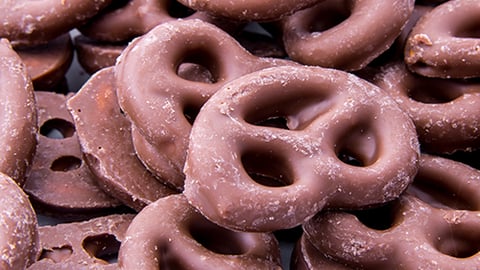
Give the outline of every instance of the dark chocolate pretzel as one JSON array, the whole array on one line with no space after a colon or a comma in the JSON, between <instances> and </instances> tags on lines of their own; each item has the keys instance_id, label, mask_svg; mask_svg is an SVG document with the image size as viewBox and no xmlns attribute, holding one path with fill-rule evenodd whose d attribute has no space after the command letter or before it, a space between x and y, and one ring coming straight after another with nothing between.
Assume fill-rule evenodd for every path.
<instances>
[{"instance_id":1,"label":"dark chocolate pretzel","mask_svg":"<svg viewBox=\"0 0 480 270\"><path fill-rule=\"evenodd\" d=\"M181 190L184 182L183 168L191 125L198 110L208 98L227 82L247 73L268 67L282 65L294 65L291 61L280 59L260 58L250 54L229 35L211 24L198 20L180 20L161 24L142 37L129 44L119 58L115 69L119 104L135 126L134 143L138 155L148 168L165 181ZM193 63L204 67L209 71L212 82L208 83L189 80L179 75L179 67L185 63Z\"/></svg>"},{"instance_id":2,"label":"dark chocolate pretzel","mask_svg":"<svg viewBox=\"0 0 480 270\"><path fill-rule=\"evenodd\" d=\"M407 41L405 48L405 61L413 72L429 77L450 78L461 78L480 77L480 37L478 34L478 18L480 18L480 2L476 0L453 0L442 4L436 7L429 13L421 18L412 30Z\"/></svg>"},{"instance_id":3,"label":"dark chocolate pretzel","mask_svg":"<svg viewBox=\"0 0 480 270\"><path fill-rule=\"evenodd\" d=\"M303 64L316 65L352 71L361 69L382 53L388 49L399 35L413 11L414 5L414 0L404 0L398 1L390 0L386 1L368 0L326 0L313 7L303 10L283 19L282 24L285 48L290 58Z\"/></svg>"},{"instance_id":4,"label":"dark chocolate pretzel","mask_svg":"<svg viewBox=\"0 0 480 270\"><path fill-rule=\"evenodd\" d=\"M2 129L0 133L0 141L3 145L0 149L0 171L10 176L21 186L25 181L24 177L25 173L33 158L36 144L36 137L37 127L35 103L32 84L26 67L9 43L6 39L0 39L0 117L2 125Z\"/></svg>"},{"instance_id":5,"label":"dark chocolate pretzel","mask_svg":"<svg viewBox=\"0 0 480 270\"><path fill-rule=\"evenodd\" d=\"M134 219L128 229L119 251L119 265L121 269L235 269L281 269L280 262L280 250L277 241L272 234L264 233L253 233L232 231L221 227L209 221L191 206L183 195L173 195L158 200L143 209Z\"/></svg>"},{"instance_id":6,"label":"dark chocolate pretzel","mask_svg":"<svg viewBox=\"0 0 480 270\"><path fill-rule=\"evenodd\" d=\"M0 37L8 38L14 46L29 46L43 44L69 31L85 22L96 14L112 2L112 0L59 0L27 1L5 0L0 2L0 9L4 12L0 20Z\"/></svg>"},{"instance_id":7,"label":"dark chocolate pretzel","mask_svg":"<svg viewBox=\"0 0 480 270\"><path fill-rule=\"evenodd\" d=\"M1 226L0 233L0 248L1 252L0 261L0 269L24 269L35 261L38 253L39 243L37 219L34 211L27 196L15 182L11 178L0 172L0 222Z\"/></svg>"},{"instance_id":8,"label":"dark chocolate pretzel","mask_svg":"<svg viewBox=\"0 0 480 270\"><path fill-rule=\"evenodd\" d=\"M122 113L117 101L114 80L113 67L101 70L92 76L75 95L67 101L68 108L73 116L77 132L86 161L92 171L97 177L98 182L104 191L136 210L140 210L145 206L161 197L175 193L158 181L143 165L138 159L133 148L131 134L131 124Z\"/></svg>"},{"instance_id":9,"label":"dark chocolate pretzel","mask_svg":"<svg viewBox=\"0 0 480 270\"><path fill-rule=\"evenodd\" d=\"M337 261L356 269L477 269L480 265L480 249L478 245L480 238L480 171L458 162L438 157L422 155L419 172L408 191L389 206L378 212L383 214L374 215L376 210L371 210L370 217L359 213L331 212L320 214L305 224L304 229L309 240L320 252Z\"/></svg>"},{"instance_id":10,"label":"dark chocolate pretzel","mask_svg":"<svg viewBox=\"0 0 480 270\"><path fill-rule=\"evenodd\" d=\"M316 67L301 67L285 66L266 69L243 76L227 84L212 97L202 108L192 128L185 170L186 177L184 193L192 204L211 220L225 227L250 231L270 231L289 228L299 225L325 207L340 207L355 208L388 201L398 197L412 180L417 170L418 144L416 132L412 122L390 97L379 88L353 75L341 71Z\"/></svg>"},{"instance_id":11,"label":"dark chocolate pretzel","mask_svg":"<svg viewBox=\"0 0 480 270\"><path fill-rule=\"evenodd\" d=\"M469 151L480 148L480 81L472 81L422 77L409 71L402 62L388 65L375 77L375 83L389 93L405 111L407 111L415 123L422 148L429 152L436 153L451 153L461 149Z\"/></svg>"},{"instance_id":12,"label":"dark chocolate pretzel","mask_svg":"<svg viewBox=\"0 0 480 270\"><path fill-rule=\"evenodd\" d=\"M115 260L121 243L125 238L125 233L135 215L129 214L116 214L101 217L81 222L63 223L52 226L43 226L39 227L40 241L40 254L38 259L28 270L54 269L106 269L114 270L119 268Z\"/></svg>"},{"instance_id":13,"label":"dark chocolate pretzel","mask_svg":"<svg viewBox=\"0 0 480 270\"><path fill-rule=\"evenodd\" d=\"M122 205L119 201L114 199L105 193L99 188L96 178L85 164L72 117L66 107L67 96L50 92L43 92L37 91L35 94L37 106L39 131L37 138L38 142L35 155L23 188L29 194L31 199L38 210L60 218L92 215Z\"/></svg>"}]
</instances>

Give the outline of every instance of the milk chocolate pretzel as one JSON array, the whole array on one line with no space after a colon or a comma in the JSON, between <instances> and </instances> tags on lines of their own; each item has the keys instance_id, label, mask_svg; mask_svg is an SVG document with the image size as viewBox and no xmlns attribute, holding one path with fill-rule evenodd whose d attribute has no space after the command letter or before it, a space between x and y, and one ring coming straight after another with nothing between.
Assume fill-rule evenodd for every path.
<instances>
[{"instance_id":1,"label":"milk chocolate pretzel","mask_svg":"<svg viewBox=\"0 0 480 270\"><path fill-rule=\"evenodd\" d=\"M394 199L406 188L417 171L418 143L413 123L388 95L377 87L353 75L333 69L285 66L266 69L243 76L227 84L206 103L198 115L192 129L185 168L186 179L184 193L192 204L209 219L225 227L250 231L270 231L296 227L325 207L357 208Z\"/></svg>"},{"instance_id":2,"label":"milk chocolate pretzel","mask_svg":"<svg viewBox=\"0 0 480 270\"><path fill-rule=\"evenodd\" d=\"M144 208L133 220L126 233L125 240L120 247L118 263L121 269L269 269L280 269L280 250L277 241L273 235L268 233L253 233L232 231L218 226L205 218L189 204L182 194L164 197Z\"/></svg>"},{"instance_id":3,"label":"milk chocolate pretzel","mask_svg":"<svg viewBox=\"0 0 480 270\"><path fill-rule=\"evenodd\" d=\"M133 135L135 148L140 159L157 175L178 189L183 189L184 177L182 172L188 143L189 132L196 113L207 99L227 82L250 72L268 67L282 65L294 65L291 61L279 59L261 58L251 55L226 33L211 24L196 19L167 22L156 27L145 35L129 44L118 60L115 71L119 103L122 109L131 120L137 132ZM185 63L197 64L207 69L213 81L209 83L188 80L179 75L179 67Z\"/></svg>"},{"instance_id":4,"label":"milk chocolate pretzel","mask_svg":"<svg viewBox=\"0 0 480 270\"><path fill-rule=\"evenodd\" d=\"M230 18L235 20L246 21L270 21L277 20L294 12L311 6L324 0L301 0L303 1L291 0L265 1L250 0L236 1L208 0L197 0L193 1L189 0L177 0L182 4L195 10L204 11L222 17Z\"/></svg>"},{"instance_id":5,"label":"milk chocolate pretzel","mask_svg":"<svg viewBox=\"0 0 480 270\"><path fill-rule=\"evenodd\" d=\"M89 74L93 74L103 68L114 66L118 57L128 44L109 43L96 41L81 35L75 37L74 42L75 46L75 50L77 54L77 59L82 68Z\"/></svg>"},{"instance_id":6,"label":"milk chocolate pretzel","mask_svg":"<svg viewBox=\"0 0 480 270\"><path fill-rule=\"evenodd\" d=\"M28 74L27 69L19 57L6 39L0 39L0 72L1 76L0 87L0 118L2 122L2 129L0 133L0 141L3 146L0 151L0 171L10 176L21 186L24 182L24 175L33 157L36 144L36 113L32 82Z\"/></svg>"},{"instance_id":7,"label":"milk chocolate pretzel","mask_svg":"<svg viewBox=\"0 0 480 270\"><path fill-rule=\"evenodd\" d=\"M0 37L9 39L15 47L21 46L26 47L45 43L69 31L85 22L112 2L112 0L60 0L28 1L6 0L0 2L0 9L4 12L0 20Z\"/></svg>"},{"instance_id":8,"label":"milk chocolate pretzel","mask_svg":"<svg viewBox=\"0 0 480 270\"><path fill-rule=\"evenodd\" d=\"M339 270L352 270L352 268L347 265L342 264L332 260L317 250L310 242L305 235L302 235L300 239L298 240L292 253L290 265L290 270L314 270L318 269Z\"/></svg>"},{"instance_id":9,"label":"milk chocolate pretzel","mask_svg":"<svg viewBox=\"0 0 480 270\"><path fill-rule=\"evenodd\" d=\"M478 244L480 237L480 223L479 219L480 203L480 171L458 162L438 157L422 155L419 172L412 185L405 194L389 206L378 208L384 210L373 210L369 215L341 212L328 212L318 215L303 226L309 240L320 252L355 269L473 269L479 268L480 262L480 251Z\"/></svg>"},{"instance_id":10,"label":"milk chocolate pretzel","mask_svg":"<svg viewBox=\"0 0 480 270\"><path fill-rule=\"evenodd\" d=\"M118 105L114 82L113 67L101 70L92 76L76 94L67 101L68 108L74 118L75 125L85 159L93 173L97 176L99 185L109 194L137 211L161 197L175 193L158 181L143 165L136 156L132 143L130 123L122 113Z\"/></svg>"},{"instance_id":11,"label":"milk chocolate pretzel","mask_svg":"<svg viewBox=\"0 0 480 270\"><path fill-rule=\"evenodd\" d=\"M27 48L19 49L15 49L26 66L28 73L31 78L35 90L49 90L56 87L63 81L64 77L72 62L74 49L73 48L72 42L69 34L64 34L52 40L45 44Z\"/></svg>"},{"instance_id":12,"label":"milk chocolate pretzel","mask_svg":"<svg viewBox=\"0 0 480 270\"><path fill-rule=\"evenodd\" d=\"M39 244L37 219L34 211L29 201L27 196L15 182L11 178L0 172L0 222L2 225L0 231L0 248L2 256L0 256L0 269L24 269L35 261L38 252Z\"/></svg>"},{"instance_id":13,"label":"milk chocolate pretzel","mask_svg":"<svg viewBox=\"0 0 480 270\"><path fill-rule=\"evenodd\" d=\"M410 72L402 62L386 66L375 79L375 83L394 97L402 108L409 113L416 126L420 141L424 150L435 153L450 153L460 150L472 150L480 148L480 118L479 114L480 98L480 82L475 80L459 80L423 77Z\"/></svg>"},{"instance_id":14,"label":"milk chocolate pretzel","mask_svg":"<svg viewBox=\"0 0 480 270\"><path fill-rule=\"evenodd\" d=\"M177 19L178 17L186 19L201 19L227 29L233 29L233 22L228 22L224 19L216 18L204 12L196 12L180 4L175 0L127 0L119 4L114 3L102 13L95 17L86 24L79 28L83 35L98 41L117 42L126 42L137 36L143 35L159 24Z\"/></svg>"},{"instance_id":15,"label":"milk chocolate pretzel","mask_svg":"<svg viewBox=\"0 0 480 270\"><path fill-rule=\"evenodd\" d=\"M410 69L415 72L424 76L444 78L463 78L480 77L480 36L478 36L478 19L480 16L480 2L473 0L453 0L440 5L436 7L429 13L421 18L412 30L407 41L405 48L405 61Z\"/></svg>"},{"instance_id":16,"label":"milk chocolate pretzel","mask_svg":"<svg viewBox=\"0 0 480 270\"><path fill-rule=\"evenodd\" d=\"M283 37L286 51L290 58L304 64L323 66L352 71L361 69L390 47L400 33L412 13L414 6L414 0L390 1L363 0L325 0L313 7L295 13L282 21Z\"/></svg>"},{"instance_id":17,"label":"milk chocolate pretzel","mask_svg":"<svg viewBox=\"0 0 480 270\"><path fill-rule=\"evenodd\" d=\"M114 199L102 191L98 185L96 179L84 161L72 117L66 107L66 95L50 92L42 92L38 91L35 93L37 106L39 130L37 138L38 142L35 155L23 188L29 195L37 210L45 212L57 217L82 216L108 210L121 205L119 201Z\"/></svg>"},{"instance_id":18,"label":"milk chocolate pretzel","mask_svg":"<svg viewBox=\"0 0 480 270\"><path fill-rule=\"evenodd\" d=\"M125 233L134 216L131 214L116 214L101 217L81 222L63 223L52 226L43 226L39 227L40 241L40 254L38 259L28 270L53 269L98 269L111 270L118 269L117 263L115 262L121 242L125 240Z\"/></svg>"}]
</instances>

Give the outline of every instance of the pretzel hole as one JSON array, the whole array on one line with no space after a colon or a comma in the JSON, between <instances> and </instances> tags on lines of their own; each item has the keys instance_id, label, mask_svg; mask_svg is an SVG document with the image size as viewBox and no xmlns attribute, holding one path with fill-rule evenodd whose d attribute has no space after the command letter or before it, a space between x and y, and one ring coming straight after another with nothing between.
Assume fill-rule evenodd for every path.
<instances>
[{"instance_id":1,"label":"pretzel hole","mask_svg":"<svg viewBox=\"0 0 480 270\"><path fill-rule=\"evenodd\" d=\"M410 85L407 93L408 97L414 100L422 103L431 104L438 104L451 102L462 95L462 92L456 90L452 87L448 87L443 80L429 79L424 78L420 80L415 80L415 82Z\"/></svg>"},{"instance_id":2,"label":"pretzel hole","mask_svg":"<svg viewBox=\"0 0 480 270\"><path fill-rule=\"evenodd\" d=\"M334 146L337 157L343 162L349 165L360 167L363 167L371 165L377 160L378 153L377 140L374 131L367 125L363 124L359 124L347 130L340 138Z\"/></svg>"},{"instance_id":3,"label":"pretzel hole","mask_svg":"<svg viewBox=\"0 0 480 270\"><path fill-rule=\"evenodd\" d=\"M317 9L317 13L309 18L308 28L309 33L322 32L335 27L347 19L351 15L351 11L349 6L346 2L348 1L330 1L330 3L326 2L323 3L323 8Z\"/></svg>"},{"instance_id":4,"label":"pretzel hole","mask_svg":"<svg viewBox=\"0 0 480 270\"><path fill-rule=\"evenodd\" d=\"M181 64L180 64L177 71L177 75L182 78L190 81L208 83L214 83L215 79L209 70L205 67L201 65L193 63L183 63Z\"/></svg>"},{"instance_id":5,"label":"pretzel hole","mask_svg":"<svg viewBox=\"0 0 480 270\"><path fill-rule=\"evenodd\" d=\"M288 164L283 158L271 152L264 153L266 152L249 151L242 155L241 160L245 170L252 180L261 185L271 187L282 187L290 185L293 183Z\"/></svg>"},{"instance_id":6,"label":"pretzel hole","mask_svg":"<svg viewBox=\"0 0 480 270\"><path fill-rule=\"evenodd\" d=\"M179 61L176 72L178 76L184 79L191 81L209 83L215 83L218 81L219 73L218 67L216 62L211 59L216 59L216 56L206 48L198 47L200 48L192 48L186 52L185 57Z\"/></svg>"},{"instance_id":7,"label":"pretzel hole","mask_svg":"<svg viewBox=\"0 0 480 270\"><path fill-rule=\"evenodd\" d=\"M441 181L435 179L438 177L446 177L442 175L431 176L426 174L420 170L412 184L408 187L407 192L413 195L432 206L443 209L469 210L474 211L478 210L475 205L469 202L468 198L464 197L461 193L454 190Z\"/></svg>"},{"instance_id":8,"label":"pretzel hole","mask_svg":"<svg viewBox=\"0 0 480 270\"><path fill-rule=\"evenodd\" d=\"M249 240L247 233L232 231L219 226L203 218L200 218L189 224L188 230L193 239L202 245L202 246L211 251L218 254L229 255L238 255L245 254L249 249Z\"/></svg>"},{"instance_id":9,"label":"pretzel hole","mask_svg":"<svg viewBox=\"0 0 480 270\"><path fill-rule=\"evenodd\" d=\"M174 0L169 0L167 4L167 11L170 16L174 18L184 18L190 16L196 12L192 9L185 6Z\"/></svg>"},{"instance_id":10,"label":"pretzel hole","mask_svg":"<svg viewBox=\"0 0 480 270\"><path fill-rule=\"evenodd\" d=\"M82 160L74 156L63 156L53 161L50 167L51 170L56 171L61 171L65 172L77 169L81 166L82 162Z\"/></svg>"},{"instance_id":11,"label":"pretzel hole","mask_svg":"<svg viewBox=\"0 0 480 270\"><path fill-rule=\"evenodd\" d=\"M168 244L163 244L159 245L159 255L160 255L158 259L159 263L159 268L157 269L168 270L182 270L187 268L181 264L181 259L177 257L174 253L170 251Z\"/></svg>"},{"instance_id":12,"label":"pretzel hole","mask_svg":"<svg viewBox=\"0 0 480 270\"><path fill-rule=\"evenodd\" d=\"M42 249L41 254L40 252L39 260L47 259L51 260L56 263L60 262L65 261L72 255L73 251L72 247L69 245L63 245L65 246L58 247L54 247L50 249L46 249L46 248Z\"/></svg>"},{"instance_id":13,"label":"pretzel hole","mask_svg":"<svg viewBox=\"0 0 480 270\"><path fill-rule=\"evenodd\" d=\"M118 256L118 252L121 244L114 235L105 233L106 234L102 234L93 236L89 236L84 239L82 243L83 248L90 256L104 261L109 263L113 263L117 261Z\"/></svg>"},{"instance_id":14,"label":"pretzel hole","mask_svg":"<svg viewBox=\"0 0 480 270\"><path fill-rule=\"evenodd\" d=\"M366 226L372 229L377 230L386 230L391 228L394 226L398 211L399 207L398 199L384 204L380 206L366 209L362 210L357 210L349 212L356 216L359 221Z\"/></svg>"},{"instance_id":15,"label":"pretzel hole","mask_svg":"<svg viewBox=\"0 0 480 270\"><path fill-rule=\"evenodd\" d=\"M458 29L456 31L455 36L459 38L468 38L479 39L480 37L480 19L478 18L472 19L474 18L470 19L467 23L460 25Z\"/></svg>"},{"instance_id":16,"label":"pretzel hole","mask_svg":"<svg viewBox=\"0 0 480 270\"><path fill-rule=\"evenodd\" d=\"M54 118L47 121L41 126L39 130L41 135L42 135L49 138L57 139L61 139L71 137L75 132L75 128L74 124L70 122L63 119L58 118Z\"/></svg>"},{"instance_id":17,"label":"pretzel hole","mask_svg":"<svg viewBox=\"0 0 480 270\"><path fill-rule=\"evenodd\" d=\"M467 258L472 256L476 254L480 251L480 247L478 243L480 242L480 235L474 233L474 229L459 228L459 224L454 224L443 230L441 234L437 236L437 240L434 244L435 248L442 253L453 257L460 258Z\"/></svg>"}]
</instances>

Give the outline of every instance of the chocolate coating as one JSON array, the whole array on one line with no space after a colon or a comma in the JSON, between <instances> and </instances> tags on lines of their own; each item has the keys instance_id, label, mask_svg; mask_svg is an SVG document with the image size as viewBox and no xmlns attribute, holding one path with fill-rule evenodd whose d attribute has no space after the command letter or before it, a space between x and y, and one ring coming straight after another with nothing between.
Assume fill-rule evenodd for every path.
<instances>
[{"instance_id":1,"label":"chocolate coating","mask_svg":"<svg viewBox=\"0 0 480 270\"><path fill-rule=\"evenodd\" d=\"M69 31L85 22L113 1L111 0L45 0L41 1L31 0L26 1L8 0L0 1L0 10L4 11L0 21L0 37L6 38L10 40L14 46L31 46L45 43Z\"/></svg>"},{"instance_id":2,"label":"chocolate coating","mask_svg":"<svg viewBox=\"0 0 480 270\"><path fill-rule=\"evenodd\" d=\"M36 143L36 133L37 129L35 104L32 83L28 75L27 69L19 57L11 47L9 43L6 39L0 39L0 114L1 124L0 141L3 146L0 151L0 171L12 177L20 186L23 185L25 172L30 164L34 154Z\"/></svg>"},{"instance_id":3,"label":"chocolate coating","mask_svg":"<svg viewBox=\"0 0 480 270\"><path fill-rule=\"evenodd\" d=\"M50 41L46 44L28 48L16 49L16 51L26 66L28 73L32 80L35 90L49 90L60 84L71 64L73 57L73 45L69 34L64 34Z\"/></svg>"},{"instance_id":4,"label":"chocolate coating","mask_svg":"<svg viewBox=\"0 0 480 270\"><path fill-rule=\"evenodd\" d=\"M299 225L325 207L355 208L388 201L398 197L412 180L416 172L419 147L413 123L394 101L379 88L353 75L341 71L316 67L285 66L266 69L246 75L228 83L203 105L192 128L185 170L186 177L184 193L191 203L211 220L225 227L250 231L270 231L289 228Z\"/></svg>"},{"instance_id":5,"label":"chocolate coating","mask_svg":"<svg viewBox=\"0 0 480 270\"><path fill-rule=\"evenodd\" d=\"M325 0L315 6L298 12L282 20L283 36L286 51L290 58L304 64L335 68L350 71L358 70L363 68L374 59L389 48L401 32L412 12L414 7L414 0L404 0L400 1L390 0L386 1L368 0Z\"/></svg>"},{"instance_id":6,"label":"chocolate coating","mask_svg":"<svg viewBox=\"0 0 480 270\"><path fill-rule=\"evenodd\" d=\"M365 223L366 218L360 219L358 214L339 212L328 212L318 215L303 226L309 240L319 251L343 263L347 263L356 269L474 269L479 267L480 250L477 245L480 238L479 222L480 196L480 171L458 162L438 157L422 155L419 172L412 185L387 211L372 213L371 218L388 225L380 227L371 223Z\"/></svg>"},{"instance_id":7,"label":"chocolate coating","mask_svg":"<svg viewBox=\"0 0 480 270\"><path fill-rule=\"evenodd\" d=\"M137 158L132 144L130 123L121 112L117 102L114 82L113 67L102 70L93 75L75 95L67 101L67 105L74 119L77 132L86 161L92 171L98 178L98 183L106 192L134 209L138 210L161 197L175 193L165 186L149 173Z\"/></svg>"},{"instance_id":8,"label":"chocolate coating","mask_svg":"<svg viewBox=\"0 0 480 270\"><path fill-rule=\"evenodd\" d=\"M295 64L286 60L255 57L249 53L230 36L218 28L200 20L180 20L165 23L158 26L145 35L129 44L118 60L115 70L119 104L137 130L144 138L134 135L134 144L138 155L148 168L170 185L182 191L184 180L183 169L191 124L198 110L208 98L227 82L250 72L272 66ZM213 82L207 83L196 80L188 80L179 75L179 67L185 63L193 63L204 67L210 72ZM147 79L144 74L149 74Z\"/></svg>"},{"instance_id":9,"label":"chocolate coating","mask_svg":"<svg viewBox=\"0 0 480 270\"><path fill-rule=\"evenodd\" d=\"M96 177L92 173L84 161L72 117L68 111L66 105L67 96L50 92L36 92L37 114L39 127L38 142L35 156L23 188L34 202L37 209L61 218L86 215L107 210L122 204L106 194L98 186ZM55 131L61 134L54 134Z\"/></svg>"},{"instance_id":10,"label":"chocolate coating","mask_svg":"<svg viewBox=\"0 0 480 270\"><path fill-rule=\"evenodd\" d=\"M476 0L453 0L440 5L436 7L429 13L422 17L415 26L410 34L405 47L405 61L410 69L414 72L428 77L451 78L463 78L480 77L480 37L478 34L478 19L480 16L480 2Z\"/></svg>"},{"instance_id":11,"label":"chocolate coating","mask_svg":"<svg viewBox=\"0 0 480 270\"><path fill-rule=\"evenodd\" d=\"M127 231L125 239L120 248L119 259L120 269L234 269L280 269L280 253L277 241L272 234L239 232L228 230L212 223L206 219L191 206L183 195L172 195L158 200L144 208L133 220Z\"/></svg>"},{"instance_id":12,"label":"chocolate coating","mask_svg":"<svg viewBox=\"0 0 480 270\"><path fill-rule=\"evenodd\" d=\"M340 270L350 270L355 269L347 266L334 261L327 257L316 249L304 235L303 235L298 241L293 251L292 256L290 267L291 270L313 270L317 269Z\"/></svg>"},{"instance_id":13,"label":"chocolate coating","mask_svg":"<svg viewBox=\"0 0 480 270\"><path fill-rule=\"evenodd\" d=\"M0 233L0 248L1 252L0 261L0 269L11 269L13 270L24 269L35 261L39 247L38 229L36 216L27 196L11 178L0 172L0 222L1 226Z\"/></svg>"},{"instance_id":14,"label":"chocolate coating","mask_svg":"<svg viewBox=\"0 0 480 270\"><path fill-rule=\"evenodd\" d=\"M410 72L403 63L396 63L383 68L382 72L375 78L375 83L389 93L405 111L409 113L416 126L418 135L423 149L432 153L450 153L460 150L465 150L469 151L480 148L480 81L472 81L422 77Z\"/></svg>"},{"instance_id":15,"label":"chocolate coating","mask_svg":"<svg viewBox=\"0 0 480 270\"><path fill-rule=\"evenodd\" d=\"M118 269L118 265L114 260L118 252L121 243L125 238L125 233L134 216L130 214L124 214L122 215L111 215L80 222L58 224L53 226L42 226L39 228L41 249L41 253L38 259L28 270L55 269ZM112 258L112 262L107 260Z\"/></svg>"},{"instance_id":16,"label":"chocolate coating","mask_svg":"<svg viewBox=\"0 0 480 270\"><path fill-rule=\"evenodd\" d=\"M75 48L77 55L77 59L79 63L82 67L87 73L92 74L98 71L103 68L107 67L114 66L118 57L126 46L126 44L108 43L101 42L93 40L81 35L75 37Z\"/></svg>"}]
</instances>

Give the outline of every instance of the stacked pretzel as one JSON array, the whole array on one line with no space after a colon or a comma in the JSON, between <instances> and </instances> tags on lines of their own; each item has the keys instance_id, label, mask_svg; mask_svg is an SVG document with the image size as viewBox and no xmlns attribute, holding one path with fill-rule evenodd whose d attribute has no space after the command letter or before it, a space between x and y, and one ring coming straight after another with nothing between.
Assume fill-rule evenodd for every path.
<instances>
[{"instance_id":1,"label":"stacked pretzel","mask_svg":"<svg viewBox=\"0 0 480 270\"><path fill-rule=\"evenodd\" d=\"M287 1L165 1L52 0L24 2L5 1L0 4L7 11L0 27L0 75L3 79L0 88L4 129L0 135L5 145L0 163L0 187L3 199L0 264L2 269L166 269L281 269L287 265L292 269L475 269L480 267L479 193L480 171L478 156L480 145L480 3L476 0L425 1L321 0ZM74 55L90 77L79 89L69 89L65 77ZM280 254L281 231L293 235L295 246L290 260ZM39 215L54 218L53 225L39 225Z\"/></svg>"}]
</instances>

